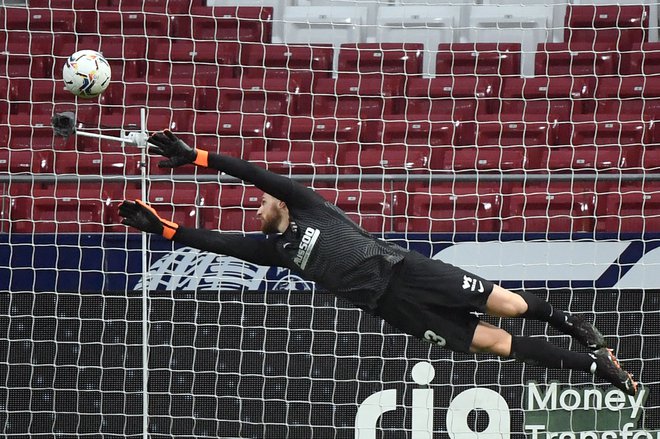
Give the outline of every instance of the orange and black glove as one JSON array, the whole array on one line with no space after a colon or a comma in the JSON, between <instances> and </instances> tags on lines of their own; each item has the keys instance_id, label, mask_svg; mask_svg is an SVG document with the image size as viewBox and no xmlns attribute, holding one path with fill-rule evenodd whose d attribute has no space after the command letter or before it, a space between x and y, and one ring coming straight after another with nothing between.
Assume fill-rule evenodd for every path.
<instances>
[{"instance_id":1,"label":"orange and black glove","mask_svg":"<svg viewBox=\"0 0 660 439\"><path fill-rule=\"evenodd\" d=\"M149 153L163 156L168 159L158 162L158 167L163 168L174 168L191 163L206 167L208 166L208 152L192 148L168 130L157 132L148 138L149 148Z\"/></svg>"},{"instance_id":2,"label":"orange and black glove","mask_svg":"<svg viewBox=\"0 0 660 439\"><path fill-rule=\"evenodd\" d=\"M123 217L122 224L136 228L142 231L161 235L168 239L172 239L179 226L175 223L159 217L155 210L150 206L138 199L134 201L126 200L119 207L119 214Z\"/></svg>"}]
</instances>

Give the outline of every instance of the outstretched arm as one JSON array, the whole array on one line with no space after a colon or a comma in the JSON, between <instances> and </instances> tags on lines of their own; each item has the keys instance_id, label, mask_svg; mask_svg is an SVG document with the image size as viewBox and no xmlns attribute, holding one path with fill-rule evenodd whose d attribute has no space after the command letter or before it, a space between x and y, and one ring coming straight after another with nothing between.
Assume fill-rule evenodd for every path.
<instances>
[{"instance_id":1,"label":"outstretched arm","mask_svg":"<svg viewBox=\"0 0 660 439\"><path fill-rule=\"evenodd\" d=\"M243 260L260 265L280 265L281 263L272 241L250 237L237 233L225 233L208 230L183 227L173 222L160 218L154 209L140 200L132 201L127 200L120 205L119 212L123 219L122 224L134 227L142 231L161 235L176 242L205 251L236 257Z\"/></svg>"},{"instance_id":2,"label":"outstretched arm","mask_svg":"<svg viewBox=\"0 0 660 439\"><path fill-rule=\"evenodd\" d=\"M222 172L253 184L263 191L288 204L292 204L321 199L314 191L286 177L271 172L241 159L196 149L189 146L170 131L166 130L153 134L148 140L151 145L149 149L149 153L163 155L166 159L159 162L158 167L173 168L186 164L193 163L199 166L208 167Z\"/></svg>"}]
</instances>

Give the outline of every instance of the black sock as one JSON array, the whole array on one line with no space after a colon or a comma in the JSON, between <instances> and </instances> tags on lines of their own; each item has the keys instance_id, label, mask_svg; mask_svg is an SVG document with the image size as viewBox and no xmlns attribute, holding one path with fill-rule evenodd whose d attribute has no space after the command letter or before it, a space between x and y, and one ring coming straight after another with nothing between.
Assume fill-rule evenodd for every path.
<instances>
[{"instance_id":1,"label":"black sock","mask_svg":"<svg viewBox=\"0 0 660 439\"><path fill-rule=\"evenodd\" d=\"M526 312L522 314L522 317L548 322L551 326L563 332L570 330L570 326L566 324L569 314L560 310L554 309L550 303L540 298L534 294L524 291L516 292L524 299L528 306L528 308Z\"/></svg>"},{"instance_id":2,"label":"black sock","mask_svg":"<svg viewBox=\"0 0 660 439\"><path fill-rule=\"evenodd\" d=\"M534 338L522 336L513 336L510 357L523 362L548 368L561 368L585 371L585 372L594 373L596 368L595 359L591 354L576 352L560 348L540 338Z\"/></svg>"}]
</instances>

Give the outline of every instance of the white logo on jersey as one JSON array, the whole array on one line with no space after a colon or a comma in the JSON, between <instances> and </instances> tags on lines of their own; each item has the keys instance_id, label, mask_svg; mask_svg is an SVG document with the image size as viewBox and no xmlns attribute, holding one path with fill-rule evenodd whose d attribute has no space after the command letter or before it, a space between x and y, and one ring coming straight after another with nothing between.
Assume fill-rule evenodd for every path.
<instances>
[{"instance_id":1,"label":"white logo on jersey","mask_svg":"<svg viewBox=\"0 0 660 439\"><path fill-rule=\"evenodd\" d=\"M477 291L480 293L484 292L484 288L482 283L479 279L474 279L466 275L464 275L463 279L463 283L462 287L464 290ZM478 291L477 288L477 284L478 286Z\"/></svg>"},{"instance_id":2,"label":"white logo on jersey","mask_svg":"<svg viewBox=\"0 0 660 439\"><path fill-rule=\"evenodd\" d=\"M303 236L300 243L296 257L294 259L294 263L298 265L302 270L307 266L308 260L318 238L320 234L320 231L311 227L307 227Z\"/></svg>"}]
</instances>

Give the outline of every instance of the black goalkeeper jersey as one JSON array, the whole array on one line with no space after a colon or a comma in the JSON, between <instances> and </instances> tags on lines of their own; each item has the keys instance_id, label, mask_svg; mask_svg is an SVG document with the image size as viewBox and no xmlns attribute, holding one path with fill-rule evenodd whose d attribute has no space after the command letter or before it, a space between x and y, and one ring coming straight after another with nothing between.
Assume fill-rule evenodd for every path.
<instances>
[{"instance_id":1,"label":"black goalkeeper jersey","mask_svg":"<svg viewBox=\"0 0 660 439\"><path fill-rule=\"evenodd\" d=\"M209 166L253 184L265 192L286 203L289 211L290 223L285 233L270 235L265 239L255 236L182 227L178 228L173 240L194 248L235 257L260 265L286 267L307 280L315 281L320 287L345 298L361 308L373 310L389 283L393 266L402 260L408 251L399 246L375 238L352 221L335 205L327 201L314 191L286 177L278 175L240 159L209 153Z\"/></svg>"}]
</instances>

